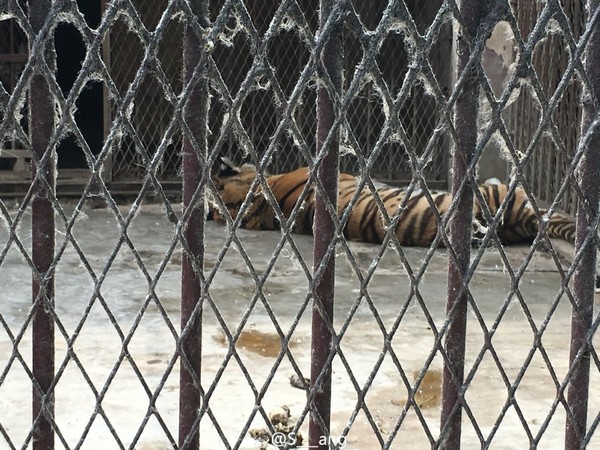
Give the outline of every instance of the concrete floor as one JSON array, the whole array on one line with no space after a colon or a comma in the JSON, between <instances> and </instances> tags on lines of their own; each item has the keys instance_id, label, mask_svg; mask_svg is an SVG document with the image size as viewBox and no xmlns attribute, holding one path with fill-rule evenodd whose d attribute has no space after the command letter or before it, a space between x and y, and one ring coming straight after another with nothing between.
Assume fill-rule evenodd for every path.
<instances>
[{"instance_id":1,"label":"concrete floor","mask_svg":"<svg viewBox=\"0 0 600 450\"><path fill-rule=\"evenodd\" d=\"M160 204L143 206L127 231L136 253L123 243L109 266L99 291L114 317L110 317L93 294L94 283L73 245L68 242L56 270L56 308L65 336L57 329L57 368L62 371L56 392L56 422L69 449L82 440L81 449L133 447L142 450L173 448L165 430L177 441L178 364L169 370L176 344L172 329L179 329L180 249L173 241L174 225L168 221ZM434 330L442 327L445 315L447 256L443 249L435 252L417 289L428 312L410 294L409 279L397 253L390 248L381 259L367 289L378 319L361 293L358 277L343 250L338 249L336 287L335 328L340 331L352 309L357 309L340 342L345 362L337 355L333 367L332 436L340 436L357 406L357 391L369 384L365 405L356 416L344 447L350 449L380 448L380 438L394 449L427 449L439 434L441 356L434 348ZM463 449L482 448L481 440L491 439L490 449L529 449L530 437L543 449L563 448L565 413L560 403L553 409L557 391L551 372L561 384L567 373L571 307L566 296L557 297L561 281L549 253L537 251L518 287L532 320L514 295L509 297L511 282L497 250L487 250L470 285L478 311L471 308L468 315L466 373L471 381L466 393L469 414L463 414ZM304 413L305 393L291 386L288 378L296 372L287 356L278 364L279 337L266 309L260 300L249 310L256 287L236 247L230 248L219 265L209 291L214 304L204 307L202 387L211 392L209 406L218 426L206 414L201 423L201 449L227 448L219 436L220 429L231 447L241 440L241 448L258 448L258 443L241 433L256 403L254 390L267 390L260 403L267 412L287 404L294 419ZM289 351L305 377L310 373L310 307L300 312L307 293L307 277L287 244L262 289L279 327L287 334L298 316ZM31 358L30 325L25 325L31 301L30 270L14 244L0 266L0 313L13 337L22 334L16 349L28 364ZM0 387L0 422L14 447L21 448L30 430L31 383L19 360L13 360ZM120 239L120 227L109 209L89 209L76 222L72 234L97 277L103 272ZM257 273L263 274L281 235L277 232L251 232L242 229L237 233ZM208 223L206 231L207 274L214 268L227 231L216 223ZM350 247L363 275L375 261L378 247L354 242ZM411 383L427 363L427 372L417 399L422 408L404 410L408 393L404 379ZM590 424L600 412L600 373L592 361L589 419ZM248 318L237 348L238 359L226 357L228 348L219 320L234 334L244 316ZM7 329L0 329L0 370L5 370L15 350ZM412 271L418 272L428 252L424 249L404 249ZM295 235L294 241L310 267L312 237ZM515 271L528 253L528 247L512 247L506 251ZM68 344L88 307L89 312L71 347L86 375L72 359L66 359ZM25 248L31 248L27 214L18 234ZM108 420L97 414L96 396L85 379L92 383L96 392L106 391L100 407ZM484 328L495 329L491 350L484 351ZM155 407L156 414L145 420L151 394L160 392ZM532 352L534 331L545 326L540 348ZM121 335L132 337L126 349L133 362L124 359ZM6 227L0 225L0 244L3 248L8 238ZM392 352L383 352L386 342L381 326L389 336ZM509 386L520 379L514 398L509 398ZM264 426L264 420L256 414L251 428ZM58 249L65 241L64 231L57 233ZM600 437L593 437L588 447L600 446ZM165 265L162 258L172 249L174 253ZM12 448L1 435L0 448ZM307 422L305 418L300 431L306 438ZM160 305L149 294L152 284ZM62 438L57 438L57 448L63 448ZM548 315L557 298L556 310ZM501 424L491 437L496 422Z\"/></svg>"}]
</instances>

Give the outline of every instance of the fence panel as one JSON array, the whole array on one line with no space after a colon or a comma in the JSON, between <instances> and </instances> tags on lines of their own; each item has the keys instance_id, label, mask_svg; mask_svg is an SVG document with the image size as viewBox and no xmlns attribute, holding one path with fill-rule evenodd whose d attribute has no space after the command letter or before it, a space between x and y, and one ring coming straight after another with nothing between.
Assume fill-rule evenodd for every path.
<instances>
[{"instance_id":1,"label":"fence panel","mask_svg":"<svg viewBox=\"0 0 600 450\"><path fill-rule=\"evenodd\" d=\"M54 433L52 424L54 413L52 385L54 378L54 318L52 313L54 308L54 278L53 269L55 224L54 219L54 207L51 199L54 194L55 178L54 172L55 162L52 155L50 143L55 121L51 93L43 65L39 64L31 80L29 104L31 109L31 132L33 195L31 202L32 260L33 265L32 284L33 305L32 310L32 342L33 434L31 438L34 449L54 448ZM29 20L33 31L40 37L45 34L44 26L46 17L50 11L50 2L38 2L29 9ZM49 46L46 40L40 39L36 42L43 61L50 67L54 66Z\"/></svg>"},{"instance_id":2,"label":"fence panel","mask_svg":"<svg viewBox=\"0 0 600 450\"><path fill-rule=\"evenodd\" d=\"M30 161L32 167L21 196L0 198L0 448L189 448L498 448L513 440L515 448L595 448L600 440L600 364L595 347L599 318L594 291L600 195L598 186L599 2L590 0L584 13L580 2L439 1L227 0L97 1L103 12L98 24L85 15L82 1L28 2L9 0L0 5L0 34L9 29L10 43L0 43L0 158L18 148L21 169ZM505 184L478 185L479 158L493 140L510 170ZM101 84L105 101L105 139L97 143L85 126L81 102ZM61 146L68 142L77 148L82 183L71 197L59 195L66 176ZM85 50L73 80L63 83L63 57L70 49L57 37L66 26ZM486 43L501 22L513 63L504 67ZM125 198L112 182L134 178ZM181 178L182 192L174 197L164 186ZM580 138L565 126L581 117ZM253 165L229 167L224 155ZM450 195L433 190L450 180ZM405 182L403 189L382 185L381 181ZM277 178L301 165L307 169ZM552 151L538 150L551 141Z\"/></svg>"},{"instance_id":3,"label":"fence panel","mask_svg":"<svg viewBox=\"0 0 600 450\"><path fill-rule=\"evenodd\" d=\"M576 171L576 179L581 192L578 202L576 252L581 258L574 276L573 290L575 298L572 315L571 332L570 367L572 371L567 392L568 409L565 442L566 449L584 448L589 440L587 429L588 401L590 390L590 370L593 353L591 338L594 334L594 287L596 272L598 247L594 243L597 239L592 230L597 230L599 213L600 191L596 180L600 173L600 162L598 158L599 134L597 127L600 92L600 66L598 56L600 49L600 34L598 30L598 22L600 15L600 2L590 2L588 6L589 17L587 30L590 35L584 55L585 78L587 78L586 87L590 92L583 100L583 106L579 149L586 147Z\"/></svg>"}]
</instances>

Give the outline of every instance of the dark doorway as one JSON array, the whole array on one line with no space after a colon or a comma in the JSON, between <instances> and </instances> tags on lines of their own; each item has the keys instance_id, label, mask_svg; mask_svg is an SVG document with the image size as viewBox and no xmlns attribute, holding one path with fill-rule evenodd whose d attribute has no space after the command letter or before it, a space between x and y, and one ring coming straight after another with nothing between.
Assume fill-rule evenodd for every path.
<instances>
[{"instance_id":1,"label":"dark doorway","mask_svg":"<svg viewBox=\"0 0 600 450\"><path fill-rule=\"evenodd\" d=\"M57 81L65 96L68 95L77 77L86 54L86 49L82 36L75 26L67 23L61 23L55 31L55 44L57 59ZM77 110L75 114L75 120L87 144L94 155L98 154L102 148L103 136L103 85L99 82L90 82L80 94L76 102ZM76 169L89 168L83 149L74 136L69 136L62 141L57 148L59 169ZM101 0L77 0L77 4L89 27L97 28L101 20Z\"/></svg>"}]
</instances>

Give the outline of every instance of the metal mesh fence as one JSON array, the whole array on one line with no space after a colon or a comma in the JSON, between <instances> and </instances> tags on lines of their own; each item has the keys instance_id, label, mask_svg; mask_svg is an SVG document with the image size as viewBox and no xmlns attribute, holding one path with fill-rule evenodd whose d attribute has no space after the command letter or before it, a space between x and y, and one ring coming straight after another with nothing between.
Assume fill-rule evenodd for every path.
<instances>
[{"instance_id":1,"label":"metal mesh fence","mask_svg":"<svg viewBox=\"0 0 600 450\"><path fill-rule=\"evenodd\" d=\"M5 89L4 95L10 94L17 81L27 59L27 42L25 34L13 19L0 21L0 81ZM11 139L3 143L3 151L0 157L0 169L5 173L10 173L17 179L22 177L30 171L29 162L29 154L19 142Z\"/></svg>"},{"instance_id":2,"label":"metal mesh fence","mask_svg":"<svg viewBox=\"0 0 600 450\"><path fill-rule=\"evenodd\" d=\"M570 83L557 99L558 103L552 112L552 118L558 132L555 136L550 132L536 143L536 148L526 169L527 177L541 200L550 201L555 197L566 174L579 140L579 126L581 115L579 104L581 96L579 83ZM570 39L579 40L585 24L584 4L579 1L563 2L565 16L564 20L569 24L569 33L565 34L564 30L561 26L555 27L550 23L547 29L547 35L535 47L532 63L546 99L552 98L562 82L569 65L570 54L573 49L569 42ZM510 113L511 128L514 132L515 145L523 151L529 147L535 131L536 124L540 119L540 109L536 105L536 94L529 89L523 89ZM529 36L538 20L543 9L540 4L533 2L517 2L515 13L522 34L525 40ZM573 188L569 187L560 203L562 208L574 214L576 206L576 195Z\"/></svg>"},{"instance_id":3,"label":"metal mesh fence","mask_svg":"<svg viewBox=\"0 0 600 450\"><path fill-rule=\"evenodd\" d=\"M30 54L15 84L0 90L0 142L20 142L32 160L31 184L19 202L0 201L0 441L6 448L321 448L502 448L509 440L518 448L593 448L598 445L600 361L595 348L600 317L593 303L600 199L598 118L600 3L591 1L581 28L574 29L570 8L549 0L527 16L525 2L464 0L460 2L256 1L106 1L100 23L91 27L75 0L35 1L24 8L16 0L1 2L0 24L21 29ZM223 154L252 161L258 169L249 194L241 197L237 216L230 215L213 174ZM514 67L499 96L494 93L481 63L487 40L499 21L506 22L515 46ZM314 204L314 238L291 233L311 205L298 202L284 214L284 202L267 180L267 173L306 164L309 180L299 197ZM111 106L105 141L93 149L78 122L79 100L91 84L101 83ZM490 199L477 188L477 168L482 151L493 137L499 144L510 167L506 198ZM57 196L58 148L66 139L76 143L86 163L85 186L75 200ZM65 23L80 36L85 48L81 68L67 90L57 80L56 31ZM373 199L367 213L382 220L384 232L380 243L351 242L345 228L366 196ZM567 201L567 190L577 205L575 248L563 254L551 230L557 207ZM277 219L279 231L244 230L244 214L254 207L252 188L257 188ZM527 214L536 227L530 244L512 248L501 243L501 230L512 215ZM419 201L428 212L405 227L418 235L429 222L437 232L428 247L412 248L394 232ZM558 35L569 50L560 76L545 85L544 46ZM536 200L538 165L561 174L545 211ZM345 210L337 211L338 165L359 174ZM119 204L109 182L118 177L141 180L141 188L127 204ZM394 210L387 211L377 180L409 181ZM582 107L576 120L582 135L576 139L563 126L562 101ZM173 204L162 185L171 174L183 177L182 204ZM507 126L508 107L524 114L527 99L541 112ZM430 187L449 173L451 197L437 195ZM537 149L550 139L557 156L548 164ZM207 221L209 198L222 213L224 224ZM456 61L448 56L452 24ZM529 200L515 207L517 191ZM522 17L535 17L529 30Z\"/></svg>"},{"instance_id":4,"label":"metal mesh fence","mask_svg":"<svg viewBox=\"0 0 600 450\"><path fill-rule=\"evenodd\" d=\"M135 121L143 144L150 149L157 149L162 134L172 112L159 83L150 76L136 98ZM293 30L280 29L277 38L269 42L268 63L275 69L275 76L285 94L289 95L299 74L308 60L310 49ZM248 36L235 30L235 18L231 17L226 32L231 34L214 48L213 58L230 92L236 93L253 62ZM372 150L385 120L385 114L375 86L366 82L348 109L348 122L360 144L368 153ZM254 148L261 153L267 147L279 121L278 110L272 103L272 94L266 89L253 92L246 98L241 113L241 119ZM427 144L426 136L431 135L439 120L435 103L426 93L423 86L415 85L400 114L412 147L418 152L423 152ZM144 50L135 34L130 31L125 21L120 21L111 29L109 53L111 75L120 89L124 89L136 73L136 67ZM403 39L398 33L390 33L382 44L377 57L384 79L393 94L399 90L407 69L407 55ZM390 143L383 151L373 170L378 179L406 183L410 180L410 165L403 143ZM158 56L174 91L178 91L181 62L177 44L182 29L174 24L166 31L161 46L167 50ZM113 160L113 172L116 179L140 178L139 163L133 143L125 137ZM316 120L314 88L304 92L303 104L295 112L304 137L313 149ZM271 169L273 173L289 171L306 164L298 149L291 140L281 143L281 150L273 160ZM249 2L246 6L259 35L266 32L278 5L274 2L261 0ZM434 71L442 80L450 70L449 62L440 56L449 49L451 40L450 27L446 26L440 38L432 46L430 53ZM344 44L344 67L347 85L362 56L360 38L347 29ZM409 2L409 9L420 30L428 29L442 1L428 2ZM375 30L387 3L383 1L356 4L357 14L367 30ZM166 2L140 2L134 4L141 19L149 31L153 30ZM445 164L447 149L441 144L435 151L434 158L437 163L427 167L427 177L432 180L446 181ZM164 155L160 173L161 177L177 176L180 163L175 140L173 147ZM298 2L311 31L316 33L318 0ZM223 153L239 162L247 160L247 153L231 135ZM355 173L358 169L356 159L347 154L342 161L344 171ZM211 14L214 19L224 2L211 2ZM216 127L220 119L218 104L210 116Z\"/></svg>"}]
</instances>

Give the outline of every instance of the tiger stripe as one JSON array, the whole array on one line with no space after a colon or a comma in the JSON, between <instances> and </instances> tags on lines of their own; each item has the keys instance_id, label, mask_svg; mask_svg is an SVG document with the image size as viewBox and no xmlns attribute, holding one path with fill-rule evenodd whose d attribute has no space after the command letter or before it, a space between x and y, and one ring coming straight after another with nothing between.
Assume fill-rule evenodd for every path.
<instances>
[{"instance_id":1,"label":"tiger stripe","mask_svg":"<svg viewBox=\"0 0 600 450\"><path fill-rule=\"evenodd\" d=\"M407 190L386 186L376 187L376 192L390 218L400 214L394 232L400 244L407 246L429 246L438 234L438 214L442 217L447 213L452 200L451 194L444 192L431 192L432 205L422 192L412 192L407 200ZM506 200L509 188L506 184L496 184L479 185L479 191L492 216L496 215L501 205L506 201L505 209L496 229L497 236L504 245L532 241L538 233L538 219L523 188L516 188L511 197ZM337 208L340 218L353 198L357 197L343 232L345 239L373 243L381 243L387 234L387 227L372 191L365 187L357 194L358 179L342 172L339 177ZM226 175L220 174L215 177L215 184L231 216L235 219L257 173L253 167L243 167L233 171L229 168ZM309 179L309 170L305 167L288 173L268 177L267 182L274 195L285 218L290 217ZM272 208L259 187L251 194L254 198L240 223L243 228L273 230L281 227ZM549 237L562 239L574 244L575 232L575 220L563 212L554 212L548 220L547 231ZM313 234L313 225L315 190L312 184L307 189L305 200L298 213L292 228L295 233ZM487 226L481 205L475 199L473 207L475 238L479 237L476 224ZM216 220L222 220L222 214L214 204L211 213ZM541 215L545 214L547 210L540 210Z\"/></svg>"}]
</instances>

